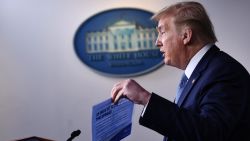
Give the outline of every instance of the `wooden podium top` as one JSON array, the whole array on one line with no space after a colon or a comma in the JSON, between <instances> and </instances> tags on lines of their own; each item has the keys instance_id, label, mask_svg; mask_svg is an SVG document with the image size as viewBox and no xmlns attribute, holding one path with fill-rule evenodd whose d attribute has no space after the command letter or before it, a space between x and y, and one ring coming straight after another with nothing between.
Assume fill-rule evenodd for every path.
<instances>
[{"instance_id":1,"label":"wooden podium top","mask_svg":"<svg viewBox=\"0 0 250 141\"><path fill-rule=\"evenodd\" d=\"M15 140L13 141L54 141L54 140L42 138L42 137L33 136L31 137L21 139Z\"/></svg>"}]
</instances>

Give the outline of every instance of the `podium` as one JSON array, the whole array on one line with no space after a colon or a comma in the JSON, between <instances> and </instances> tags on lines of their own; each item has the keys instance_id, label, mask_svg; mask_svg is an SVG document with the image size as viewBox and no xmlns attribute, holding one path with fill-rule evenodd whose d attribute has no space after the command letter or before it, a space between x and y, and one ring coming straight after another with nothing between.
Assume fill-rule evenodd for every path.
<instances>
[{"instance_id":1,"label":"podium","mask_svg":"<svg viewBox=\"0 0 250 141\"><path fill-rule=\"evenodd\" d=\"M42 137L33 136L31 137L21 139L15 140L13 141L54 141L54 140L42 138Z\"/></svg>"}]
</instances>

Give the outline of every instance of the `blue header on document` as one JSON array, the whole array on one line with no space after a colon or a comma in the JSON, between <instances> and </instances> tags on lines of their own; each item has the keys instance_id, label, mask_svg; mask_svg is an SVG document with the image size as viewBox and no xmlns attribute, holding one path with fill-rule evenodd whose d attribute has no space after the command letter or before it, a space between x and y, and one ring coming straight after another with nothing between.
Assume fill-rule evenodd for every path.
<instances>
[{"instance_id":1,"label":"blue header on document","mask_svg":"<svg viewBox=\"0 0 250 141\"><path fill-rule=\"evenodd\" d=\"M122 98L124 99L120 99L118 104L113 104L111 99L106 100L98 104L93 106L92 117L92 141L119 141L124 138L131 134L132 124L132 116L134 104L130 101L126 99Z\"/></svg>"}]
</instances>

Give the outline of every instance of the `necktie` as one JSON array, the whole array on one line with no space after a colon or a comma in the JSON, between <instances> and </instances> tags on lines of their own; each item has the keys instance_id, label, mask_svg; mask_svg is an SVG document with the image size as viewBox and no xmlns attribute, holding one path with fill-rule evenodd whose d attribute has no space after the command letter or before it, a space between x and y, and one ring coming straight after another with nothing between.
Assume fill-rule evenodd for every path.
<instances>
[{"instance_id":1,"label":"necktie","mask_svg":"<svg viewBox=\"0 0 250 141\"><path fill-rule=\"evenodd\" d=\"M175 100L175 103L177 103L180 97L182 92L185 87L186 84L188 80L187 75L186 77L185 73L183 73L181 80L178 86L177 92Z\"/></svg>"}]
</instances>

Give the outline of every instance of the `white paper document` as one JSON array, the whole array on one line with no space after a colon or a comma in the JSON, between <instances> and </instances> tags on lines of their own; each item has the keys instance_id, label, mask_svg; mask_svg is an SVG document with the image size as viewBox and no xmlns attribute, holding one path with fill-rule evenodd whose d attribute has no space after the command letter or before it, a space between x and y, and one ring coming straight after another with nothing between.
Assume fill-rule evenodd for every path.
<instances>
[{"instance_id":1,"label":"white paper document","mask_svg":"<svg viewBox=\"0 0 250 141\"><path fill-rule=\"evenodd\" d=\"M122 98L124 99L120 99L118 104L113 104L111 100L111 99L106 100L98 104L93 106L92 113L92 141L119 141L127 136L131 134L132 122L132 116L134 104L130 101L126 99Z\"/></svg>"}]
</instances>

